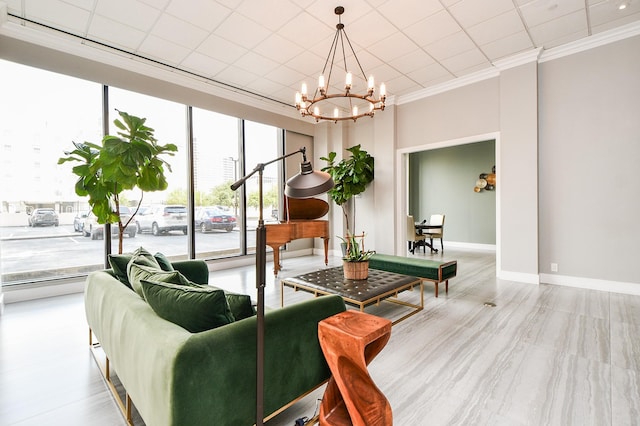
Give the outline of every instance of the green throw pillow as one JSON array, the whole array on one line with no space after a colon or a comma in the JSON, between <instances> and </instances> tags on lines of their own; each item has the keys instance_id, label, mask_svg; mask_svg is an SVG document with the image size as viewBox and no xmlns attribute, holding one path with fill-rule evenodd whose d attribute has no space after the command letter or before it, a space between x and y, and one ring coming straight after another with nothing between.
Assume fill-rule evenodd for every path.
<instances>
[{"instance_id":1,"label":"green throw pillow","mask_svg":"<svg viewBox=\"0 0 640 426\"><path fill-rule=\"evenodd\" d=\"M187 278L178 271L162 271L161 269L154 267L135 263L133 257L128 266L128 279L133 289L140 297L144 298L141 283L141 281L145 280L153 282L160 282L191 286L192 285Z\"/></svg>"},{"instance_id":2,"label":"green throw pillow","mask_svg":"<svg viewBox=\"0 0 640 426\"><path fill-rule=\"evenodd\" d=\"M215 328L232 323L234 319L226 300L224 291L212 287L180 285L142 280L141 287L145 299L157 315L184 328L190 332L195 333Z\"/></svg>"},{"instance_id":3,"label":"green throw pillow","mask_svg":"<svg viewBox=\"0 0 640 426\"><path fill-rule=\"evenodd\" d=\"M255 315L250 296L241 294L233 293L225 291L225 295L227 302L234 317L236 321L238 321Z\"/></svg>"},{"instance_id":4,"label":"green throw pillow","mask_svg":"<svg viewBox=\"0 0 640 426\"><path fill-rule=\"evenodd\" d=\"M127 266L131 258L132 254L109 254L108 259L112 269L117 279L124 284L130 288L132 287L128 279L127 270Z\"/></svg>"},{"instance_id":5,"label":"green throw pillow","mask_svg":"<svg viewBox=\"0 0 640 426\"><path fill-rule=\"evenodd\" d=\"M132 262L139 265L143 265L153 267L157 269L161 269L160 265L154 256L148 251L142 247L140 247L134 251L128 265L132 263Z\"/></svg>"},{"instance_id":6,"label":"green throw pillow","mask_svg":"<svg viewBox=\"0 0 640 426\"><path fill-rule=\"evenodd\" d=\"M156 260L163 271L173 271L175 270L172 265L169 259L163 254L159 252L158 252L154 254L155 261Z\"/></svg>"},{"instance_id":7,"label":"green throw pillow","mask_svg":"<svg viewBox=\"0 0 640 426\"><path fill-rule=\"evenodd\" d=\"M133 255L132 253L127 253L125 254L109 254L108 257L110 265L117 279L127 286L131 288L131 285L128 279L127 270L127 266ZM162 270L167 271L173 271L174 269L171 263L165 255L159 252L153 255Z\"/></svg>"}]
</instances>

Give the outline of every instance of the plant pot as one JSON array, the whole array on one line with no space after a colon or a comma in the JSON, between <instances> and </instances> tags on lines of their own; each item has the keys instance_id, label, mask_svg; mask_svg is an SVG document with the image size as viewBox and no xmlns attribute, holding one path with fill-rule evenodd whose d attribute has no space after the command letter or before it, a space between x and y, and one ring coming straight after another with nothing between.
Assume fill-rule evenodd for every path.
<instances>
[{"instance_id":1,"label":"plant pot","mask_svg":"<svg viewBox=\"0 0 640 426\"><path fill-rule=\"evenodd\" d=\"M369 261L352 262L343 261L343 270L345 279L356 280L364 280L368 278Z\"/></svg>"}]
</instances>

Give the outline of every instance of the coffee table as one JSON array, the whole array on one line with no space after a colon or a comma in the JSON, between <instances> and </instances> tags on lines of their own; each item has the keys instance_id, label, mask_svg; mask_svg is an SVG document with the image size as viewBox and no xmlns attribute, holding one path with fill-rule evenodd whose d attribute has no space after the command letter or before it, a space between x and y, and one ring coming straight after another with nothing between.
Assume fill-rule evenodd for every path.
<instances>
[{"instance_id":1,"label":"coffee table","mask_svg":"<svg viewBox=\"0 0 640 426\"><path fill-rule=\"evenodd\" d=\"M323 295L340 295L346 303L358 307L362 313L365 307L374 304L378 305L382 300L414 308L414 310L393 322L395 324L415 314L424 308L423 284L421 278L373 269L369 268L369 276L367 280L348 280L344 278L342 267L320 269L316 271L293 277L281 279L281 306L284 306L284 286L290 287L296 290L301 290L312 293L316 296ZM414 304L398 299L398 293L407 290L412 290L415 286L419 286L420 292L420 305Z\"/></svg>"}]
</instances>

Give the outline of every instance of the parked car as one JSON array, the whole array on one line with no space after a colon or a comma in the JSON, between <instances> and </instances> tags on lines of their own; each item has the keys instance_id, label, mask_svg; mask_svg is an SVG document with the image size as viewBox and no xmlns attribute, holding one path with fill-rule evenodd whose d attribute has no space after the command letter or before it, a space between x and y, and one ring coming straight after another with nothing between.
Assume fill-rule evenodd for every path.
<instances>
[{"instance_id":1,"label":"parked car","mask_svg":"<svg viewBox=\"0 0 640 426\"><path fill-rule=\"evenodd\" d=\"M187 207L180 205L162 205L160 206L153 206L140 211L136 216L136 225L139 233L146 232L150 232L156 236L175 230L182 231L186 236L187 232Z\"/></svg>"},{"instance_id":2,"label":"parked car","mask_svg":"<svg viewBox=\"0 0 640 426\"><path fill-rule=\"evenodd\" d=\"M195 229L199 229L203 233L213 230L223 230L230 232L236 227L236 217L228 212L222 210L216 207L201 207L196 210L195 215Z\"/></svg>"},{"instance_id":3,"label":"parked car","mask_svg":"<svg viewBox=\"0 0 640 426\"><path fill-rule=\"evenodd\" d=\"M28 219L29 226L33 227L40 226L59 226L59 217L56 211L52 208L37 208L33 210Z\"/></svg>"},{"instance_id":4,"label":"parked car","mask_svg":"<svg viewBox=\"0 0 640 426\"><path fill-rule=\"evenodd\" d=\"M86 219L89 212L90 211L82 210L84 211L80 211L75 215L73 224L75 233L76 232L82 232L84 227L84 223Z\"/></svg>"},{"instance_id":5,"label":"parked car","mask_svg":"<svg viewBox=\"0 0 640 426\"><path fill-rule=\"evenodd\" d=\"M97 222L97 218L93 212L89 212L84 222L82 231L85 238L90 236L92 240L104 238L104 225ZM133 213L129 207L124 206L120 206L120 217L123 224L127 223L132 214ZM133 219L124 230L124 234L132 238L136 236L137 227ZM117 224L112 224L111 233L112 238L118 238L118 225Z\"/></svg>"}]
</instances>

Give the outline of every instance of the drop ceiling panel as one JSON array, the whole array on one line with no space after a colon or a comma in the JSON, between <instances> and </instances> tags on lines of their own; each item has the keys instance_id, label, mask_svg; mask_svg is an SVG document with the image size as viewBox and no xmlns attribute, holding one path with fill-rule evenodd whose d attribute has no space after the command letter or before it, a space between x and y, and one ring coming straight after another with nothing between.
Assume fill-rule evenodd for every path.
<instances>
[{"instance_id":1,"label":"drop ceiling panel","mask_svg":"<svg viewBox=\"0 0 640 426\"><path fill-rule=\"evenodd\" d=\"M481 48L485 53L489 59L493 61L517 54L534 48L534 46L528 33L522 30L521 32L499 39L481 46Z\"/></svg>"},{"instance_id":2,"label":"drop ceiling panel","mask_svg":"<svg viewBox=\"0 0 640 426\"><path fill-rule=\"evenodd\" d=\"M45 2L32 0L25 2L27 16L31 16L39 22L56 25L60 28L74 32L85 33L87 29L91 8L87 9L75 6L59 1L49 1Z\"/></svg>"},{"instance_id":3,"label":"drop ceiling panel","mask_svg":"<svg viewBox=\"0 0 640 426\"><path fill-rule=\"evenodd\" d=\"M138 50L138 53L155 60L162 61L171 65L176 66L186 58L190 54L190 50L180 45L160 38L153 35L149 35L145 39Z\"/></svg>"},{"instance_id":4,"label":"drop ceiling panel","mask_svg":"<svg viewBox=\"0 0 640 426\"><path fill-rule=\"evenodd\" d=\"M158 20L151 31L151 34L163 39L180 45L190 49L195 49L208 37L209 33L203 29L173 16L165 13Z\"/></svg>"},{"instance_id":5,"label":"drop ceiling panel","mask_svg":"<svg viewBox=\"0 0 640 426\"><path fill-rule=\"evenodd\" d=\"M477 48L465 32L459 31L459 32L437 41L426 47L425 50L438 61L455 56L466 51Z\"/></svg>"},{"instance_id":6,"label":"drop ceiling panel","mask_svg":"<svg viewBox=\"0 0 640 426\"><path fill-rule=\"evenodd\" d=\"M444 9L442 5L438 0L407 0L400 8L396 2L392 1L388 1L380 6L378 10L384 16L397 28L401 29L412 25Z\"/></svg>"},{"instance_id":7,"label":"drop ceiling panel","mask_svg":"<svg viewBox=\"0 0 640 426\"><path fill-rule=\"evenodd\" d=\"M534 42L538 45L544 46L548 48L562 44L562 42L557 42L573 34L581 33L583 37L587 35L587 26L585 20L583 19L584 11L577 11L572 13L531 28L530 32Z\"/></svg>"},{"instance_id":8,"label":"drop ceiling panel","mask_svg":"<svg viewBox=\"0 0 640 426\"><path fill-rule=\"evenodd\" d=\"M224 6L218 2L213 1L191 0L172 0L167 7L165 12L210 32L214 30L232 13L232 9ZM102 2L107 0L98 0Z\"/></svg>"},{"instance_id":9,"label":"drop ceiling panel","mask_svg":"<svg viewBox=\"0 0 640 426\"><path fill-rule=\"evenodd\" d=\"M461 28L452 16L443 10L405 29L403 32L411 38L416 43L422 47L429 45L450 35L461 31Z\"/></svg>"},{"instance_id":10,"label":"drop ceiling panel","mask_svg":"<svg viewBox=\"0 0 640 426\"><path fill-rule=\"evenodd\" d=\"M222 38L239 45L247 49L251 49L257 45L263 40L270 35L270 31L266 28L237 13L232 13L219 27L215 30L215 34ZM250 31L238 31L239 28L250 28Z\"/></svg>"},{"instance_id":11,"label":"drop ceiling panel","mask_svg":"<svg viewBox=\"0 0 640 426\"><path fill-rule=\"evenodd\" d=\"M513 0L496 0L488 2L475 0L463 0L449 7L449 11L461 26L465 27L470 27L514 9Z\"/></svg>"},{"instance_id":12,"label":"drop ceiling panel","mask_svg":"<svg viewBox=\"0 0 640 426\"><path fill-rule=\"evenodd\" d=\"M534 49L554 47L604 31L625 26L635 28L640 24L640 0L632 0L626 10L618 10L616 0L342 0L336 3L314 0L6 0L10 22L22 23L21 18L29 20L24 25L45 35L69 40L71 45L77 45L77 37L86 38L88 47L94 41L137 56L136 60L151 59L150 66L160 67L164 64L184 70L195 78L209 78L251 93L251 97L262 96L269 100L276 100L278 108L290 103L303 80L314 87L325 63L338 21L333 9L339 4L346 9L341 19L365 73L374 75L377 83L386 82L389 95L405 95L473 72L493 68L491 62ZM344 72L335 68L332 83L342 90ZM358 75L356 84L365 86L357 70L350 70ZM354 60L347 45L348 64Z\"/></svg>"},{"instance_id":13,"label":"drop ceiling panel","mask_svg":"<svg viewBox=\"0 0 640 426\"><path fill-rule=\"evenodd\" d=\"M180 63L181 68L201 76L211 78L228 66L227 64L223 62L211 57L198 52L193 52Z\"/></svg>"},{"instance_id":14,"label":"drop ceiling panel","mask_svg":"<svg viewBox=\"0 0 640 426\"><path fill-rule=\"evenodd\" d=\"M468 32L471 37L477 44L482 45L504 38L516 33L524 31L525 28L516 10L512 9L504 13L477 24L468 28Z\"/></svg>"},{"instance_id":15,"label":"drop ceiling panel","mask_svg":"<svg viewBox=\"0 0 640 426\"><path fill-rule=\"evenodd\" d=\"M135 53L146 36L147 33L114 21L110 20L99 15L94 15L89 26L88 37L91 39L119 49L123 49Z\"/></svg>"},{"instance_id":16,"label":"drop ceiling panel","mask_svg":"<svg viewBox=\"0 0 640 426\"><path fill-rule=\"evenodd\" d=\"M586 17L585 4L584 0L536 0L525 4L520 9L526 23L530 27L534 27L559 18L568 14L581 11L586 23Z\"/></svg>"},{"instance_id":17,"label":"drop ceiling panel","mask_svg":"<svg viewBox=\"0 0 640 426\"><path fill-rule=\"evenodd\" d=\"M150 31L153 26L160 16L161 11L136 0L112 0L108 1L98 1L96 8L95 13L111 20L122 24L145 32Z\"/></svg>"}]
</instances>

